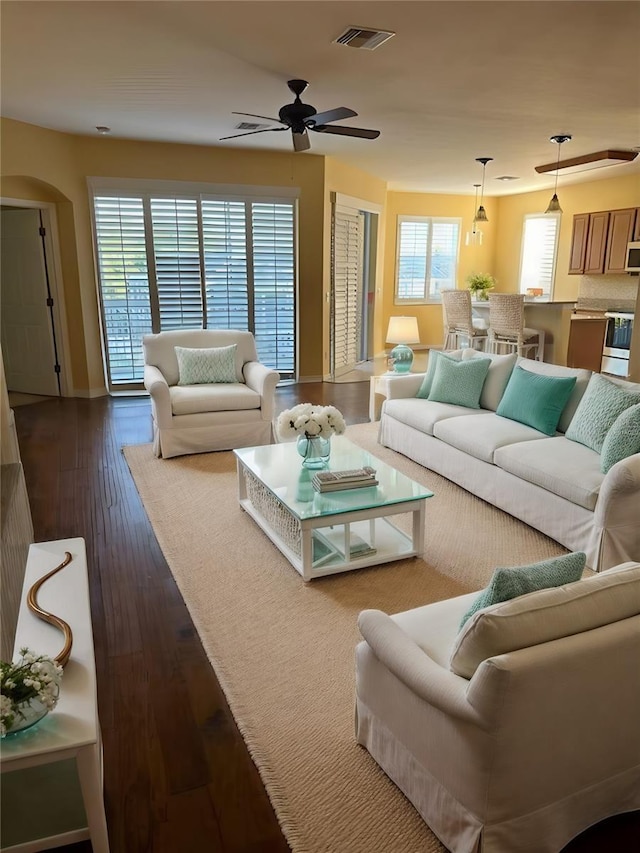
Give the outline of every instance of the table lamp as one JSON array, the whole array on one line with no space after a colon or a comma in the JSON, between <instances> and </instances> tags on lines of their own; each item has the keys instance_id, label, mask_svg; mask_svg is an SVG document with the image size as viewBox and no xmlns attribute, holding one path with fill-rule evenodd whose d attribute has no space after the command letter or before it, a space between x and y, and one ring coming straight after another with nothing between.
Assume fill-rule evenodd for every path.
<instances>
[{"instance_id":1,"label":"table lamp","mask_svg":"<svg viewBox=\"0 0 640 853\"><path fill-rule=\"evenodd\" d=\"M395 373L409 373L413 362L413 350L406 344L419 342L419 334L417 321L416 317L396 316L390 317L386 340L387 342L397 344L390 353Z\"/></svg>"}]
</instances>

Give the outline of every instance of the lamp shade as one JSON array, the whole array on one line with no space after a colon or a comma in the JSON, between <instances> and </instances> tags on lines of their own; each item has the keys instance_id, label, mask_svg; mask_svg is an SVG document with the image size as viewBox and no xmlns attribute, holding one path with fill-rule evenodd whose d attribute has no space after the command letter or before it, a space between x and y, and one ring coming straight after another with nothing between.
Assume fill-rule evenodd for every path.
<instances>
[{"instance_id":1,"label":"lamp shade","mask_svg":"<svg viewBox=\"0 0 640 853\"><path fill-rule=\"evenodd\" d=\"M420 342L417 320L415 317L398 316L392 316L389 320L389 324L386 339L390 343L399 343L403 344L416 343Z\"/></svg>"}]
</instances>

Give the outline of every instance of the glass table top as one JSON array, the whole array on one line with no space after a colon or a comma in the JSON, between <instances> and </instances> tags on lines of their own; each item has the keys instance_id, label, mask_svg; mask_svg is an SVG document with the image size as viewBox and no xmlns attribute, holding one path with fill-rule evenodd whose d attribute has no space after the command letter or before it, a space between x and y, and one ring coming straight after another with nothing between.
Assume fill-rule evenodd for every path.
<instances>
[{"instance_id":1,"label":"glass table top","mask_svg":"<svg viewBox=\"0 0 640 853\"><path fill-rule=\"evenodd\" d=\"M351 442L345 436L334 436L331 440L331 454L328 467L320 470L339 471L371 466L376 472L377 486L331 492L322 494L313 489L312 480L317 471L304 468L295 441L233 450L244 466L261 482L300 520L332 515L353 511L393 505L434 496L433 492L380 460Z\"/></svg>"}]
</instances>

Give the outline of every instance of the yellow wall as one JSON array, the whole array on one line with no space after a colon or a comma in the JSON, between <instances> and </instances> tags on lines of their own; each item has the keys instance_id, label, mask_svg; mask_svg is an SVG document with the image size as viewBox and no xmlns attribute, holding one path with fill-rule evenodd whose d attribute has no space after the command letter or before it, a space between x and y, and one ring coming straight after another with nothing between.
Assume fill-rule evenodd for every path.
<instances>
[{"instance_id":1,"label":"yellow wall","mask_svg":"<svg viewBox=\"0 0 640 853\"><path fill-rule=\"evenodd\" d=\"M558 195L563 210L559 237L554 296L555 301L573 300L577 298L581 276L568 274L573 218L574 214L603 210L609 210L640 206L640 178L636 175L591 181L587 183L563 186L559 184ZM525 214L542 213L547 207L552 191L547 190L498 198L499 218L499 228L498 232L499 250L496 256L496 275L500 282L499 290L516 291L518 286L523 219Z\"/></svg>"},{"instance_id":2,"label":"yellow wall","mask_svg":"<svg viewBox=\"0 0 640 853\"><path fill-rule=\"evenodd\" d=\"M63 274L72 352L72 383L78 392L98 393L104 385L88 194L86 180L88 176L131 178L292 187L300 188L298 231L299 256L300 342L299 367L301 376L322 374L322 332L315 320L322 310L324 263L323 247L324 207L324 158L310 154L241 151L233 149L95 138L58 133L11 120L2 119L2 195L17 198L41 198L24 177L43 181L69 201L68 211L58 209L63 256L75 258L75 270L66 264ZM78 304L82 323L72 308Z\"/></svg>"},{"instance_id":3,"label":"yellow wall","mask_svg":"<svg viewBox=\"0 0 640 853\"><path fill-rule=\"evenodd\" d=\"M325 195L324 252L325 270L324 283L325 303L324 320L324 371L326 376L329 371L330 324L330 305L329 300L331 285L330 279L331 271L331 192L340 193L381 207L378 223L378 238L376 268L376 304L374 310L374 352L379 352L381 348L383 323L385 318L381 309L382 303L385 238L385 206L387 194L387 186L385 182L358 169L347 165L330 156L325 159Z\"/></svg>"},{"instance_id":4,"label":"yellow wall","mask_svg":"<svg viewBox=\"0 0 640 853\"><path fill-rule=\"evenodd\" d=\"M447 217L458 217L462 219L457 287L464 288L466 276L473 272L485 272L495 275L497 236L500 225L498 199L484 198L484 204L489 222L482 223L483 241L481 246L465 246L465 233L471 229L475 200L472 196L389 192L387 198L386 234L385 249L383 306L384 324L383 333L385 335L389 316L393 315L414 316L418 318L421 345L438 346L442 344L443 334L442 309L441 304L425 305L394 305L397 240L397 224L399 215Z\"/></svg>"}]
</instances>

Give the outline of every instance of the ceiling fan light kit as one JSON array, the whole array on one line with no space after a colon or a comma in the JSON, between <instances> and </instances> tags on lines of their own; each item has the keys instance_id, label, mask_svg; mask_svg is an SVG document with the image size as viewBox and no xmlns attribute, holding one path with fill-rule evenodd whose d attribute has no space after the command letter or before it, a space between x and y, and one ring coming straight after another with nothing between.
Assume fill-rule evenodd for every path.
<instances>
[{"instance_id":1,"label":"ceiling fan light kit","mask_svg":"<svg viewBox=\"0 0 640 853\"><path fill-rule=\"evenodd\" d=\"M284 105L279 111L278 118L268 117L260 115L237 112L232 114L264 119L270 122L284 125L280 127L265 128L223 137L219 140L225 140L265 132L291 130L294 150L298 152L309 150L311 146L307 130L324 133L368 139L376 139L381 131L333 124L333 122L357 116L356 112L350 108L340 107L318 113L314 107L301 101L300 96L308 86L308 82L300 79L288 80L288 86L295 96L293 103Z\"/></svg>"}]
</instances>

